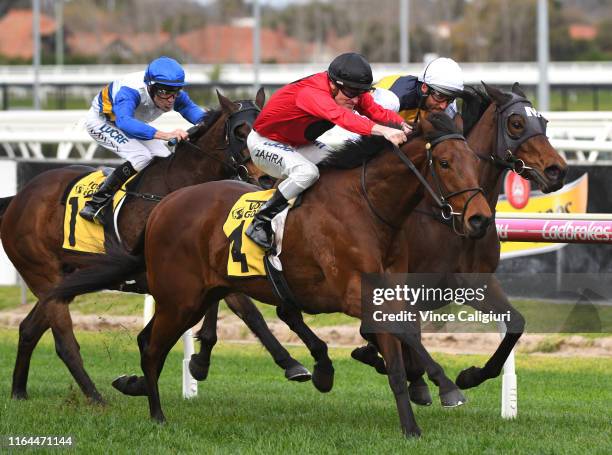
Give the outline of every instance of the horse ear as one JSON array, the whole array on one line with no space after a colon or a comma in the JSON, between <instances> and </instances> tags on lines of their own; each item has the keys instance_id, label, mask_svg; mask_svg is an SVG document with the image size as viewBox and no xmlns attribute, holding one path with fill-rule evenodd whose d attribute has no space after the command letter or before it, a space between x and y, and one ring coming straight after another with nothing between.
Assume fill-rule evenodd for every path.
<instances>
[{"instance_id":1,"label":"horse ear","mask_svg":"<svg viewBox=\"0 0 612 455\"><path fill-rule=\"evenodd\" d=\"M496 88L497 87L490 86L482 81L481 83L485 90L488 96L498 105L504 105L507 100L507 95L503 93L500 89Z\"/></svg>"},{"instance_id":2,"label":"horse ear","mask_svg":"<svg viewBox=\"0 0 612 455\"><path fill-rule=\"evenodd\" d=\"M216 89L217 96L221 107L223 111L230 114L237 111L238 107L229 99L224 96L217 90Z\"/></svg>"},{"instance_id":3,"label":"horse ear","mask_svg":"<svg viewBox=\"0 0 612 455\"><path fill-rule=\"evenodd\" d=\"M525 94L520 87L519 82L515 82L512 87L512 92L524 98L527 98Z\"/></svg>"},{"instance_id":4,"label":"horse ear","mask_svg":"<svg viewBox=\"0 0 612 455\"><path fill-rule=\"evenodd\" d=\"M261 109L263 109L265 102L265 97L266 99L264 88L260 87L256 95L255 101L257 105Z\"/></svg>"}]
</instances>

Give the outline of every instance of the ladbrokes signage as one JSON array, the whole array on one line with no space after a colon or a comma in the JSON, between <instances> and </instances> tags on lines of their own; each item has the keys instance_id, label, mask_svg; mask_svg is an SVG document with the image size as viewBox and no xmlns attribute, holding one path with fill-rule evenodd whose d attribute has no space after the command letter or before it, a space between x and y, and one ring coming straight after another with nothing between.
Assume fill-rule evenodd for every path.
<instances>
[{"instance_id":1,"label":"ladbrokes signage","mask_svg":"<svg viewBox=\"0 0 612 455\"><path fill-rule=\"evenodd\" d=\"M587 208L588 194L588 175L584 174L576 180L565 185L561 190L548 194L544 194L536 190L526 194L522 190L521 185L513 181L520 176L511 177L512 181L509 184L507 179L504 187L515 193L510 193L511 202L505 195L501 196L496 207L497 212L532 213L585 213ZM560 222L546 222L534 227L542 230L541 235L546 235L548 240L562 242L569 239L573 236L591 236L596 242L595 237L610 236L612 232L590 222L586 221L562 221ZM566 246L562 243L524 242L513 242L503 241L507 236L508 226L498 226L501 242L501 258L503 259L547 252L556 250ZM534 233L534 239L541 238Z\"/></svg>"}]
</instances>

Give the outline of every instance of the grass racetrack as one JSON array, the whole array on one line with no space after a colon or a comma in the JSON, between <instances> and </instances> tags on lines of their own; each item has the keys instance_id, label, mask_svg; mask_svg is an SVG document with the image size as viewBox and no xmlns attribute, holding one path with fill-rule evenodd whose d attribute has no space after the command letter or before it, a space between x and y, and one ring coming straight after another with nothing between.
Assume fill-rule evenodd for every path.
<instances>
[{"instance_id":1,"label":"grass racetrack","mask_svg":"<svg viewBox=\"0 0 612 455\"><path fill-rule=\"evenodd\" d=\"M126 331L98 332L81 332L77 334L87 369L108 403L105 407L89 405L55 352L51 335L47 332L34 354L30 372L29 401L13 401L8 397L18 335L15 329L2 329L0 333L0 432L1 436L71 435L78 453L339 453L511 453L612 453L612 358L575 358L528 355L517 355L519 415L516 421L504 421L500 416L500 378L467 391L468 404L456 409L441 409L433 386L434 404L429 408L413 407L424 436L418 440L404 440L400 432L395 404L386 378L349 358L350 349L330 349L336 370L334 389L328 394L318 393L310 383L289 383L260 345L220 343L214 351L209 379L200 384L198 397L188 401L181 399L181 343L170 354L160 380L161 397L168 422L162 426L149 421L146 397L123 397L110 386L112 379L122 373L140 373L139 358L134 335ZM483 362L484 356L435 354L452 379L462 368ZM310 368L313 362L304 348L290 348L291 352Z\"/></svg>"}]
</instances>

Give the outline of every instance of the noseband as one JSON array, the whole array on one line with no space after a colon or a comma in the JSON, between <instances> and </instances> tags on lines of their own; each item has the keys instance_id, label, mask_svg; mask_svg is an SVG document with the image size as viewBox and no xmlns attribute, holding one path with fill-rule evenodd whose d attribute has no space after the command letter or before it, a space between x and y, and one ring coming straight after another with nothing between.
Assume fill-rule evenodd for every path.
<instances>
[{"instance_id":1,"label":"noseband","mask_svg":"<svg viewBox=\"0 0 612 455\"><path fill-rule=\"evenodd\" d=\"M433 156L433 149L439 144L447 140L454 139L458 139L465 142L465 138L462 134L456 133L451 133L439 137L427 143L426 142L427 164L437 190L436 192L410 159L404 154L400 150L397 146L393 145L393 151L400 159L404 165L410 169L433 199L435 203L440 210L440 216L446 222L453 220L453 227L458 235L463 235L456 229L454 220L456 216L460 216L462 224L465 216L465 210L474 197L479 193L484 194L482 188L478 187L459 190L445 195L439 175L435 171ZM364 161L362 168L361 183L362 191L370 209L375 216L386 225L394 229L398 229L402 226L395 226L383 218L375 209L367 195L366 182L366 170L368 161ZM456 212L453 208L450 202L451 198L467 192L473 192L464 206L464 212Z\"/></svg>"}]
</instances>

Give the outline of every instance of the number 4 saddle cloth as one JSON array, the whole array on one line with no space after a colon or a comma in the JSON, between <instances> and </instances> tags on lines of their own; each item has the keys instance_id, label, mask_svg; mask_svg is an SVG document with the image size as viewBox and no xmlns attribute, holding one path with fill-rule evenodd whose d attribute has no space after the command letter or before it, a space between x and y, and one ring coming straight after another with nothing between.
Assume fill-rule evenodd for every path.
<instances>
[{"instance_id":1,"label":"number 4 saddle cloth","mask_svg":"<svg viewBox=\"0 0 612 455\"><path fill-rule=\"evenodd\" d=\"M266 276L264 263L265 251L245 235L246 231L260 207L275 193L274 189L254 192L244 194L239 198L230 211L222 229L230 242L230 251L228 257L227 272L230 277L239 277ZM279 258L281 247L285 220L291 206L278 214L272 221L272 227L275 234L275 245L276 255L269 257L276 270L282 270Z\"/></svg>"},{"instance_id":2,"label":"number 4 saddle cloth","mask_svg":"<svg viewBox=\"0 0 612 455\"><path fill-rule=\"evenodd\" d=\"M113 228L108 229L96 223L90 222L81 217L79 213L91 196L98 188L105 178L106 174L102 169L88 174L76 181L70 189L65 200L64 230L63 249L87 253L105 253L105 236L112 235ZM125 184L115 195L113 201L113 213L126 194ZM107 172L112 172L113 169L108 169Z\"/></svg>"}]
</instances>

